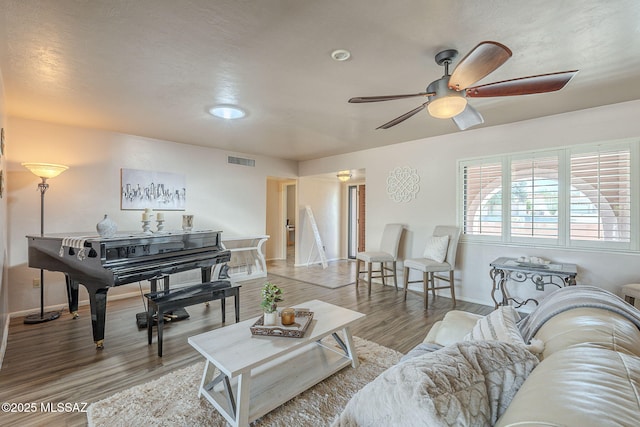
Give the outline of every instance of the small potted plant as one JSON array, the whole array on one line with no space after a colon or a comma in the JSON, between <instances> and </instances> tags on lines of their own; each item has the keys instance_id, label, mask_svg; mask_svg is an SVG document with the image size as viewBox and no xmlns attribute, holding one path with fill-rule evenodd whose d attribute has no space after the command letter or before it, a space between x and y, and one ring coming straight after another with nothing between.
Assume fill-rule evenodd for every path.
<instances>
[{"instance_id":1,"label":"small potted plant","mask_svg":"<svg viewBox=\"0 0 640 427\"><path fill-rule=\"evenodd\" d=\"M261 292L262 300L260 304L264 312L264 326L271 326L276 325L277 313L277 302L283 301L282 294L282 290L277 285L267 282L262 288Z\"/></svg>"}]
</instances>

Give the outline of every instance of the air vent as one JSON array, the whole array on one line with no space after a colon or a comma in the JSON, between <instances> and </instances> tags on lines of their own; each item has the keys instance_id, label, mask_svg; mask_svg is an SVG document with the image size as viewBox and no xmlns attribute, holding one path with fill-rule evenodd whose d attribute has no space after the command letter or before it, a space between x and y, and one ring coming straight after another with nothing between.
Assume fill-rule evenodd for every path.
<instances>
[{"instance_id":1,"label":"air vent","mask_svg":"<svg viewBox=\"0 0 640 427\"><path fill-rule=\"evenodd\" d=\"M228 163L231 164L235 164L245 166L255 167L255 161L254 159L250 159L231 156L228 156Z\"/></svg>"}]
</instances>

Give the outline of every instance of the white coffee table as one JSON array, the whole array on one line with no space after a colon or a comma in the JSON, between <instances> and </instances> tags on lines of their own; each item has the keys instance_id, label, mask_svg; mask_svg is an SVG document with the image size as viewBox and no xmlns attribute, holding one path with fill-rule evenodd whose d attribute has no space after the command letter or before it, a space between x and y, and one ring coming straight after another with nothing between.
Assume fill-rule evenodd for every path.
<instances>
[{"instance_id":1,"label":"white coffee table","mask_svg":"<svg viewBox=\"0 0 640 427\"><path fill-rule=\"evenodd\" d=\"M263 336L252 335L250 328L258 318L251 319L191 337L187 340L206 360L198 396L203 396L217 409L232 426L243 426L267 413L336 372L349 365L358 367L358 361L350 329L351 325L366 315L318 300L313 300L294 306L300 308L307 308L315 314L303 338ZM320 341L331 335L338 343L343 351L335 347L328 339Z\"/></svg>"}]
</instances>

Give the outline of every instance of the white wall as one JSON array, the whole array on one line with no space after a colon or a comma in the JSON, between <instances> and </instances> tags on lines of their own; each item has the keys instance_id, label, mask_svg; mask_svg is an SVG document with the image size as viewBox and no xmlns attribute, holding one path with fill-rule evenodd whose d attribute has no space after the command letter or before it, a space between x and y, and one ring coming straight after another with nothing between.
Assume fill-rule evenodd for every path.
<instances>
[{"instance_id":1,"label":"white wall","mask_svg":"<svg viewBox=\"0 0 640 427\"><path fill-rule=\"evenodd\" d=\"M340 227L341 215L343 211L341 203L341 185L337 179L331 179L315 177L306 177L298 180L298 220L296 228L296 265L307 265L307 263L320 263L319 251L314 247L315 239L306 210L307 205L311 206L312 210L324 248L327 259L331 260L340 258Z\"/></svg>"},{"instance_id":2,"label":"white wall","mask_svg":"<svg viewBox=\"0 0 640 427\"><path fill-rule=\"evenodd\" d=\"M7 267L8 263L7 242L7 200L8 196L6 190L8 179L6 169L6 155L8 150L5 148L4 154L0 158L0 171L2 171L2 176L0 179L0 187L2 191L2 197L0 200L0 366L1 366L7 343L9 319L8 296L8 278ZM6 143L11 134L7 126L7 122L5 113L4 92L4 87L2 73L0 69L0 128L4 129Z\"/></svg>"},{"instance_id":3,"label":"white wall","mask_svg":"<svg viewBox=\"0 0 640 427\"><path fill-rule=\"evenodd\" d=\"M500 126L477 129L316 160L301 162L299 166L300 177L311 176L346 169L366 169L367 199L367 227L366 238L368 242L379 242L384 223L405 223L408 227L400 252L400 258L418 257L422 253L426 236L430 235L437 224L457 224L456 168L458 159L489 155L634 137L640 137L639 101L629 102ZM618 293L621 285L640 281L640 254L538 249L525 247L463 243L458 248L456 280L456 296L461 299L491 305L490 290L489 263L499 256L537 255L559 262L577 263L579 267L578 283L596 285ZM416 199L408 203L394 203L386 194L386 180L391 170L399 166L409 166L416 169L420 177L420 189Z\"/></svg>"},{"instance_id":4,"label":"white wall","mask_svg":"<svg viewBox=\"0 0 640 427\"><path fill-rule=\"evenodd\" d=\"M39 290L32 287L32 280L39 275L39 271L27 267L27 234L39 234L40 200L37 188L38 178L22 167L20 162L44 162L66 164L70 169L51 181L45 199L45 233L60 233L76 231L95 233L95 225L107 213L118 225L119 230L141 230L141 211L120 211L120 168L128 168L178 173L186 175L187 191L186 212L195 215L194 228L222 230L226 235L265 234L266 188L267 176L296 178L297 164L291 161L206 148L97 130L58 125L10 117L11 135L9 143L8 211L9 231L9 311L14 312L39 308ZM66 296L63 274L54 272L45 272L45 301L48 306L66 303ZM165 229L180 229L183 211L167 211ZM256 168L227 164L227 154L256 159ZM110 290L109 296L137 290L137 283ZM190 280L193 275L178 276L178 280ZM81 300L87 296L82 287Z\"/></svg>"}]
</instances>

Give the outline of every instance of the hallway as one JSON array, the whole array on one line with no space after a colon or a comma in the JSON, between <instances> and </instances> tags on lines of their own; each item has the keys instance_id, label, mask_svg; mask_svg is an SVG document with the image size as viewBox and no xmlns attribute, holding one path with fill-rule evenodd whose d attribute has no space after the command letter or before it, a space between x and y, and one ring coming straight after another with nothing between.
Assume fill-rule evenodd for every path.
<instances>
[{"instance_id":1,"label":"hallway","mask_svg":"<svg viewBox=\"0 0 640 427\"><path fill-rule=\"evenodd\" d=\"M287 260L273 260L267 261L267 270L269 274L292 278L301 281L329 288L338 288L354 284L355 270L355 261L349 260L341 260L329 261L326 269L319 264L295 266L294 263L295 258L294 251L295 246L287 246Z\"/></svg>"}]
</instances>

